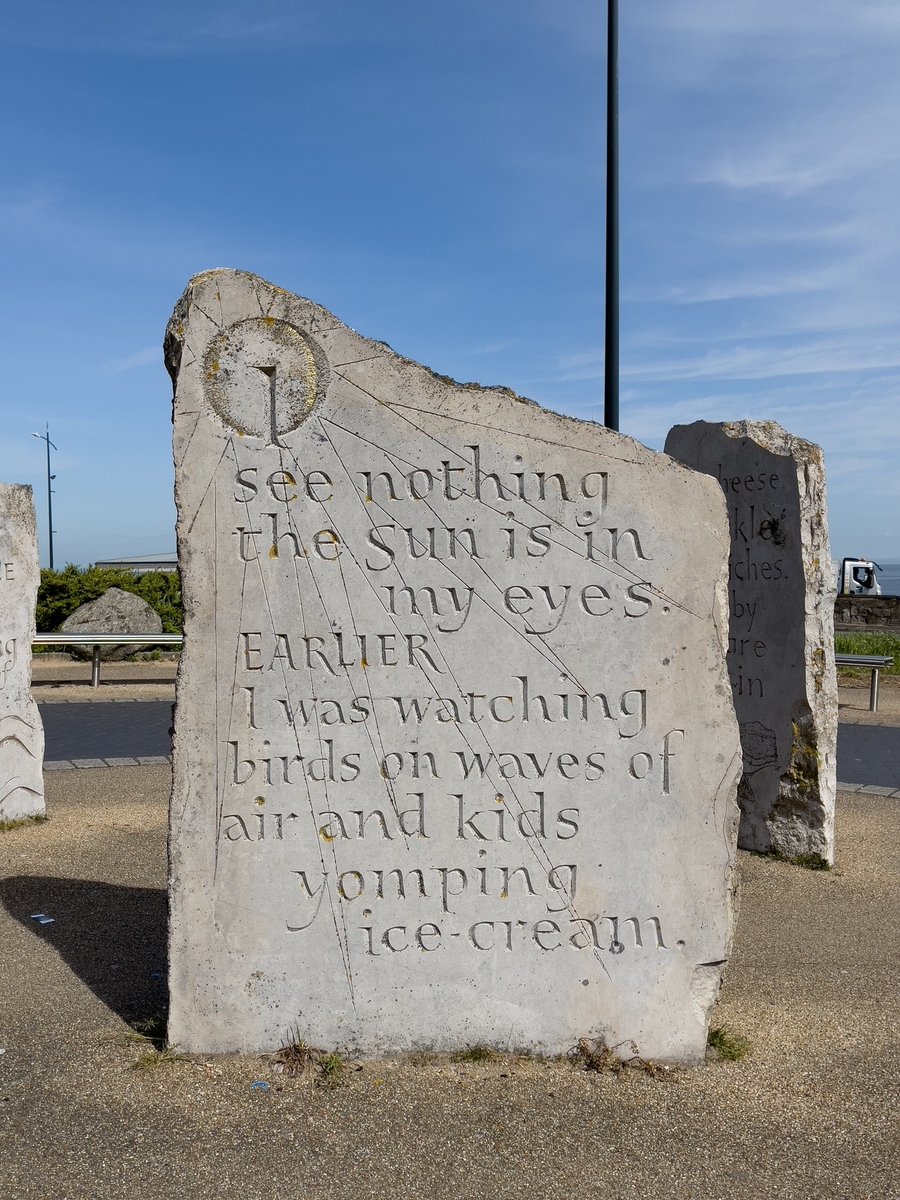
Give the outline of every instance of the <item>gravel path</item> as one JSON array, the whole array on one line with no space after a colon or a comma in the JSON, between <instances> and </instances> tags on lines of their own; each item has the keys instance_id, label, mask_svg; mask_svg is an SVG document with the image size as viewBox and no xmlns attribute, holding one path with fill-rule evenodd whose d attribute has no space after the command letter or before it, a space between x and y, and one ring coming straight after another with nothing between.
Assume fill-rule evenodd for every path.
<instances>
[{"instance_id":1,"label":"gravel path","mask_svg":"<svg viewBox=\"0 0 900 1200\"><path fill-rule=\"evenodd\" d=\"M735 951L715 1020L750 1039L754 1051L740 1063L712 1060L698 1069L653 1076L635 1069L619 1075L587 1073L570 1064L509 1059L477 1064L391 1062L354 1064L335 1089L318 1085L315 1071L297 1079L278 1075L263 1058L188 1059L132 1070L145 1047L125 1040L129 1021L149 1017L164 1005L166 767L65 771L48 777L49 822L0 834L0 937L4 967L0 977L0 1189L3 1200L301 1200L413 1200L697 1198L900 1198L900 1115L898 1111L900 927L895 917L900 865L897 802L869 796L840 796L837 870L817 873L741 853L741 902ZM41 926L30 918L41 911L55 919Z\"/></svg>"}]
</instances>

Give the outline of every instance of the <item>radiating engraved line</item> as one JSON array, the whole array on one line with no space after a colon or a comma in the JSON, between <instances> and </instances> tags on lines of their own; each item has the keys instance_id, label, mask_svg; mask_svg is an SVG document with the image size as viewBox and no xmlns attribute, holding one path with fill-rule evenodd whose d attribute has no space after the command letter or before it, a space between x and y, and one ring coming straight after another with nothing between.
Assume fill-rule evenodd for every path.
<instances>
[{"instance_id":1,"label":"radiating engraved line","mask_svg":"<svg viewBox=\"0 0 900 1200\"><path fill-rule=\"evenodd\" d=\"M679 608L684 607L663 593L654 585L626 566L612 559L602 551L597 551L608 561L604 563L586 557L582 546L570 546L551 537L551 544L575 556L589 568L598 567L623 580L643 587ZM357 432L349 429L332 420L322 417L322 419L377 450L395 464L401 463L417 469L417 464L374 442ZM483 499L478 499L461 484L454 484L467 499L484 507L504 520L510 520L525 531L531 527L515 515L508 517L506 507L496 507ZM551 514L540 509L533 502L517 498L506 503L524 504L544 522L555 526L571 537L577 539L579 535ZM401 413L397 413L401 420L407 421L425 437L430 439L454 456L468 468L473 466L458 450L441 442Z\"/></svg>"},{"instance_id":2,"label":"radiating engraved line","mask_svg":"<svg viewBox=\"0 0 900 1200\"><path fill-rule=\"evenodd\" d=\"M385 761L386 753L384 741L382 736L374 697L369 697L372 701L372 715L377 737L378 744L377 748L367 721L363 723L375 759L376 767L380 770L381 762ZM339 555L338 560L344 594L347 605L347 609L355 635L358 637L358 630L353 606L350 597L343 566L340 561L343 556ZM400 813L399 804L392 781L382 775L391 805L400 825L399 817ZM360 565L357 561L349 544L345 541L341 532L337 529L333 514L329 514L329 520L341 539L341 544L346 547L348 555L361 572ZM308 566L309 571L320 600L326 620L328 620L328 613L326 604L311 566ZM288 517L289 527L292 525L297 534L298 539L302 544L302 536L300 528L294 521L293 516L288 509ZM348 666L341 664L348 682L353 690L357 691ZM295 467L299 474L303 474L300 464L290 447L285 447L292 459ZM365 682L364 692L369 692L368 680L363 670L363 678ZM402 637L402 631L397 621L393 623L398 632ZM316 500L320 504L324 513L324 501ZM401 828L404 838L408 837ZM338 455L332 443L332 450ZM381 758L378 757L380 747ZM341 461L342 468L346 469ZM375 593L376 599L380 601Z\"/></svg>"},{"instance_id":3,"label":"radiating engraved line","mask_svg":"<svg viewBox=\"0 0 900 1200\"><path fill-rule=\"evenodd\" d=\"M355 995L348 930L343 906L332 895L328 886L329 904L333 923L346 974L351 1000L355 1004ZM313 836L317 845L325 883L327 879L319 829L313 803L309 779L303 766L299 729L294 720L294 735L298 751L301 755L301 767L310 810L313 820ZM305 613L304 595L297 568L297 558L292 559L303 628L308 630L309 626ZM304 559L321 605L324 619L330 625L328 610L320 591L308 558ZM315 723L314 734L317 747L322 748L322 733L317 705L312 704L312 716ZM336 877L340 877L336 845L333 839L328 844ZM292 688L282 659L281 671L287 699L292 700ZM323 769L322 785L327 809L331 810L332 804L329 794L329 781ZM307 667L310 698L319 690L315 684L312 667L308 660ZM279 465L284 469L283 447L279 446ZM264 580L263 587L266 594L267 605L272 615ZM289 526L293 518L287 505ZM338 925L338 918L343 932L343 940ZM259 569L261 581L263 575L261 565ZM262 561L258 555L257 562Z\"/></svg>"},{"instance_id":4,"label":"radiating engraved line","mask_svg":"<svg viewBox=\"0 0 900 1200\"><path fill-rule=\"evenodd\" d=\"M469 418L450 416L440 408L429 409L384 399L369 391L356 381L344 375L337 376L357 389L381 406L395 412L400 409L407 409L429 416L439 417L449 421L469 425L477 429L487 430L522 437L528 440L596 456L607 457L616 462L621 462L640 466L645 465L638 460L616 456L605 451L590 450L567 442L558 442L553 439L538 436L520 429L509 430L502 427L481 424ZM526 403L526 411L533 406L541 413L563 420L573 420L583 425L593 425L593 423L555 413L534 402ZM478 391L491 393L492 389L479 387ZM466 390L463 384L454 384L462 390Z\"/></svg>"},{"instance_id":5,"label":"radiating engraved line","mask_svg":"<svg viewBox=\"0 0 900 1200\"><path fill-rule=\"evenodd\" d=\"M323 875L323 884L327 887L331 914L338 946L342 959L351 999L355 1006L355 993L350 960L349 937L343 911L340 912L344 935L342 939L331 890L327 885L328 877L310 784L303 761L303 748L300 744L300 736L296 721L293 721L294 737L300 759L300 766L313 828L313 838L318 854ZM273 635L277 638L273 612L262 567L262 560L257 548L257 556L255 561ZM307 628L302 588L297 577L298 593L302 624ZM293 699L291 687L282 661L281 670L286 696L289 701ZM252 530L252 520L249 507L249 500L245 499L244 504L248 528ZM314 707L317 743L321 746L321 732L318 722L318 710ZM330 847L336 874L338 870L335 846L331 842ZM309 669L310 697L315 690L311 665ZM328 779L323 781L326 803L330 808L328 796ZM241 620L243 616L243 607L246 588L242 586L241 605ZM237 662L239 648L236 638L235 679L236 684ZM232 447L235 466L239 469L236 448ZM328 620L327 611L323 603L323 614ZM244 571L244 580L249 564L245 564ZM279 461L284 465L279 448Z\"/></svg>"},{"instance_id":6,"label":"radiating engraved line","mask_svg":"<svg viewBox=\"0 0 900 1200\"><path fill-rule=\"evenodd\" d=\"M213 537L213 619L214 686L215 758L215 809L216 817L214 870L213 883L217 880L224 794L227 783L227 751L225 757L225 765L221 781L218 766L218 756L221 748L220 731L219 649L218 626L218 561L219 553L218 530L218 488L213 495L214 526Z\"/></svg>"},{"instance_id":7,"label":"radiating engraved line","mask_svg":"<svg viewBox=\"0 0 900 1200\"><path fill-rule=\"evenodd\" d=\"M616 455L606 450L598 451L549 438L518 429L511 429L477 422L469 418L452 416L439 409L433 410L389 400L381 400L378 402L392 410L406 409L461 424L465 424L477 429L503 433L512 436L518 436L533 442L610 459L614 462L646 467L648 465L640 460ZM537 405L538 411L563 420L573 420L587 426L593 426L594 423L558 414Z\"/></svg>"},{"instance_id":8,"label":"radiating engraved line","mask_svg":"<svg viewBox=\"0 0 900 1200\"><path fill-rule=\"evenodd\" d=\"M623 581L642 586L663 601L696 617L700 615L625 565L613 559L602 550L597 549L595 553L603 557L605 563L586 556L583 545L572 547L552 537L550 543L575 556L589 569L597 566ZM322 422L326 421L377 450L395 464L402 463L417 469L418 464L401 456L394 451L389 451L379 444L329 418L321 417ZM442 442L431 433L418 425L403 413L398 411L386 402L380 402L409 424L423 436L457 458L468 469L474 467L457 449ZM532 501L518 497L506 503L524 504L545 523L553 525L572 538L578 539L579 534L550 513L542 510ZM461 484L454 485L471 501L481 505L505 520L510 520L522 529L531 528L516 515L507 516L507 507L496 507L485 500L478 499ZM597 452L590 452L600 459L604 457ZM415 409L418 413L424 410ZM351 486L356 487L351 480Z\"/></svg>"},{"instance_id":9,"label":"radiating engraved line","mask_svg":"<svg viewBox=\"0 0 900 1200\"><path fill-rule=\"evenodd\" d=\"M342 952L351 998L355 1006L355 998L349 937L346 921L346 911L338 898L337 907L344 936ZM328 609L308 556L303 559L307 569L312 585L318 597L325 621L332 627ZM301 619L304 629L310 629L305 616L303 589L299 576L297 556L291 556L301 613ZM321 749L322 741L322 732L317 704L312 704L312 715L315 722L315 735L317 744ZM283 471L285 466L284 451L288 452L296 465L299 475L304 475L292 451L287 446L279 446L279 462ZM286 505L289 531L293 525L299 543L302 547L302 532L294 521L290 508ZM339 878L336 839L332 839L329 844L336 875ZM340 933L337 927L337 917L335 911L335 901L329 889L329 901L336 933L340 944ZM329 796L329 782L326 776L322 781L327 809L331 811L332 803ZM318 689L314 682L311 664L308 660L309 688L311 697ZM291 691L283 662L281 667L287 697L291 699ZM321 848L321 837L314 818L314 835ZM295 721L294 728L299 751L299 734ZM347 680L353 689L353 682L346 667ZM306 786L309 793L309 784L307 780Z\"/></svg>"},{"instance_id":10,"label":"radiating engraved line","mask_svg":"<svg viewBox=\"0 0 900 1200\"><path fill-rule=\"evenodd\" d=\"M222 451L210 475L187 529L185 537L192 533L194 524L199 515L210 489L216 480L216 475L223 459L226 455L228 451L230 439L225 439Z\"/></svg>"},{"instance_id":11,"label":"radiating engraved line","mask_svg":"<svg viewBox=\"0 0 900 1200\"><path fill-rule=\"evenodd\" d=\"M188 454L195 434L201 419L201 414L198 412L187 436L187 440L183 447L179 456L176 460L176 469L181 468ZM183 418L186 414L182 413L179 415Z\"/></svg>"},{"instance_id":12,"label":"radiating engraved line","mask_svg":"<svg viewBox=\"0 0 900 1200\"><path fill-rule=\"evenodd\" d=\"M191 314L195 310L207 319L214 328L221 331L225 326L220 322L217 322L196 300L192 300L191 305Z\"/></svg>"},{"instance_id":13,"label":"radiating engraved line","mask_svg":"<svg viewBox=\"0 0 900 1200\"><path fill-rule=\"evenodd\" d=\"M548 877L554 867L548 850L539 844L538 839L526 839L527 849L542 868L548 872ZM510 791L519 809L518 817L525 814L526 810L522 800L517 793L515 783L501 776L501 784L496 784L489 776L489 780L494 787L496 794L500 794L499 788ZM461 698L465 697L455 673L437 640L432 642L454 684ZM476 726L492 758L499 764L499 752L492 744L480 722L475 722ZM347 546L351 558L357 566L363 578L377 597L374 587L353 554L348 544L341 534L335 523L332 514L331 521L342 540L342 544ZM324 426L323 431L348 480L352 483L347 467ZM457 732L470 751L474 754L475 750L462 723L456 723ZM609 978L608 972L597 947L592 947L592 954ZM580 919L573 900L568 900L566 907L573 919ZM368 511L366 504L355 488L351 487L352 492L362 506L364 513ZM416 662L416 667L423 673L431 689L432 685L422 665ZM401 583L406 583L402 571L394 564ZM372 697L374 713L376 697ZM423 624L430 629L423 617ZM395 627L400 628L394 621ZM526 645L533 645L526 641Z\"/></svg>"},{"instance_id":14,"label":"radiating engraved line","mask_svg":"<svg viewBox=\"0 0 900 1200\"><path fill-rule=\"evenodd\" d=\"M543 658L555 669L563 673L584 690L588 690L554 649L545 642L542 635L536 633L527 635L517 628L502 611L496 608L483 596L476 597L537 655ZM391 517L392 515L380 502L373 500L367 504L362 498L350 479L347 469L328 432L322 428L347 475L353 493L363 505L363 510L374 529L374 523L369 509L373 505L385 515ZM464 586L469 586L464 578L444 560L436 559L428 561L434 561ZM469 558L470 562L479 569L492 588L499 593L503 591L491 577L485 568L475 559ZM423 502L444 529L448 528L442 517L423 498ZM396 561L392 561L391 566L396 570L401 583L407 584Z\"/></svg>"},{"instance_id":15,"label":"radiating engraved line","mask_svg":"<svg viewBox=\"0 0 900 1200\"><path fill-rule=\"evenodd\" d=\"M549 873L554 866L547 850L533 839L527 839L527 850L537 863ZM517 791L515 783L511 780L503 778L498 786L489 776L489 781L496 790L502 788L505 793L511 794L519 810L517 815L513 809L513 816L520 815L526 811L525 806ZM335 931L338 937L338 941L343 953L345 947L349 954L349 940L346 934L345 914L342 906L340 906L342 923L344 924L346 940L342 940L336 924L336 915L334 909L334 900L329 886L329 901L332 911L332 919L335 924ZM465 695L453 669L437 643L433 642L433 647L440 657L461 698ZM346 546L352 560L359 570L361 575L378 601L382 608L384 607L375 591L374 587L353 554L349 544L342 538L342 544ZM494 761L499 762L499 753L491 742L480 723L476 723L479 734ZM325 618L328 619L328 606L326 605L311 565L307 557L307 566L321 604ZM261 555L256 558L261 585L265 594L268 613L272 621L272 611L262 570ZM456 728L458 735L471 752L474 753L474 746L467 734L467 730L461 724L457 724ZM326 430L326 435L349 483L350 479L346 466L343 462L332 441L328 436ZM307 793L309 806L315 822L309 780L304 771L304 783ZM416 667L427 681L429 690L437 690L432 683L421 663L416 662ZM321 745L321 728L318 717L318 712L314 711L314 716L316 723L316 734L317 742ZM301 606L301 615L304 625L308 625L303 612L303 593L298 580L298 595ZM578 918L577 910L572 900L567 900L566 909L574 918ZM317 836L320 860L323 872L323 878L327 879L327 873L322 855L321 842ZM286 691L289 695L291 691L284 666L282 662L282 672ZM351 990L351 996L353 991L352 980L352 974L345 959L345 968L348 973L348 980ZM600 957L596 948L591 949L600 964L602 969L606 971L605 965ZM402 583L407 582L401 570L395 564L395 569L398 577ZM252 528L252 523L250 519L249 502L244 501L249 527ZM332 842L331 846L336 872L337 869L336 846ZM363 507L363 511L367 511L366 507L355 488L353 488L353 493L357 496L357 500ZM300 751L299 732L295 723L295 735L298 751ZM327 779L323 784L326 795L326 803L330 804L328 797ZM312 692L316 690L312 681L312 674L310 668L310 687ZM400 633L402 633L398 622L391 620ZM376 708L376 697L372 696L374 714ZM296 558L294 562L295 574L297 569ZM429 628L428 623L423 621L424 627ZM277 633L272 623L272 632ZM531 645L526 639L526 645ZM350 611L352 615L352 605Z\"/></svg>"},{"instance_id":16,"label":"radiating engraved line","mask_svg":"<svg viewBox=\"0 0 900 1200\"><path fill-rule=\"evenodd\" d=\"M336 374L340 368L358 364L363 362L376 361L383 359L387 356L384 353L366 356L362 358L334 364L330 364L332 369ZM341 379L346 378L343 376L339 376Z\"/></svg>"},{"instance_id":17,"label":"radiating engraved line","mask_svg":"<svg viewBox=\"0 0 900 1200\"><path fill-rule=\"evenodd\" d=\"M254 283L252 291L260 313L260 317L264 318L270 315L271 311L274 306L276 297L271 292L267 297L267 306L264 307L261 299L261 295L264 289L258 284Z\"/></svg>"}]
</instances>

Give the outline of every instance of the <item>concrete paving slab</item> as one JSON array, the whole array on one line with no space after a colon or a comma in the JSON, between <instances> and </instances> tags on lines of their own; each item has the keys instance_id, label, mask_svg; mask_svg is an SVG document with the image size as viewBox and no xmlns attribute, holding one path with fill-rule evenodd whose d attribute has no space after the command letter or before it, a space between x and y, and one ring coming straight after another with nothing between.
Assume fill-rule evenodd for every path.
<instances>
[{"instance_id":1,"label":"concrete paving slab","mask_svg":"<svg viewBox=\"0 0 900 1200\"><path fill-rule=\"evenodd\" d=\"M494 1062L400 1061L350 1065L338 1088L317 1087L315 1074L286 1078L264 1057L193 1058L133 1071L145 1045L124 1041L130 1021L144 1020L165 1007L165 824L170 771L164 766L58 772L47 783L49 821L0 835L0 944L15 969L0 971L0 1194L7 1200L176 1200L367 1200L374 1197L533 1200L565 1196L569 1200L770 1200L893 1200L900 1180L900 1107L897 1100L900 934L894 915L900 870L895 801L878 795L839 795L836 870L815 873L743 853L737 940L714 1021L751 1039L751 1056L653 1078L644 1072L592 1075L568 1063L504 1059ZM42 927L30 918L40 911L55 919Z\"/></svg>"}]
</instances>

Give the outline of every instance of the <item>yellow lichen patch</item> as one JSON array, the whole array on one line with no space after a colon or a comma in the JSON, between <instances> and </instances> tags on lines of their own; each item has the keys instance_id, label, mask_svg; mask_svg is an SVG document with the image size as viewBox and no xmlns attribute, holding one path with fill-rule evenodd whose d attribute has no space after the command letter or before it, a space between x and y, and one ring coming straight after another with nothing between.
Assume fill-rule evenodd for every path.
<instances>
[{"instance_id":1,"label":"yellow lichen patch","mask_svg":"<svg viewBox=\"0 0 900 1200\"><path fill-rule=\"evenodd\" d=\"M336 839L334 837L328 830L328 825L324 825L318 829L318 833L323 840L329 843Z\"/></svg>"}]
</instances>

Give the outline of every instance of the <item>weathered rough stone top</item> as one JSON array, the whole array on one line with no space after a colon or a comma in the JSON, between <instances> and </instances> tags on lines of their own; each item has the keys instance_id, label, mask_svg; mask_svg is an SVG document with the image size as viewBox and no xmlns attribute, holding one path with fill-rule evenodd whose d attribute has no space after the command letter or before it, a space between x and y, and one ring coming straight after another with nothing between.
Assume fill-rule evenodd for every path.
<instances>
[{"instance_id":1,"label":"weathered rough stone top","mask_svg":"<svg viewBox=\"0 0 900 1200\"><path fill-rule=\"evenodd\" d=\"M42 769L44 736L38 708L31 695L31 650L35 627L35 609L39 579L39 567L35 515L31 488L27 485L0 483L0 822L44 815L45 808Z\"/></svg>"},{"instance_id":2,"label":"weathered rough stone top","mask_svg":"<svg viewBox=\"0 0 900 1200\"><path fill-rule=\"evenodd\" d=\"M310 1042L364 1053L488 1044L559 1053L586 1035L661 1058L690 1059L703 1054L706 1018L730 944L730 887L740 755L724 657L727 522L716 483L625 436L549 412L505 389L456 384L352 331L321 307L245 273L221 270L194 277L169 322L165 352L176 385L174 443L186 641L179 670L170 837L172 886L170 1037L189 1049L274 1048L293 1027Z\"/></svg>"}]
</instances>

